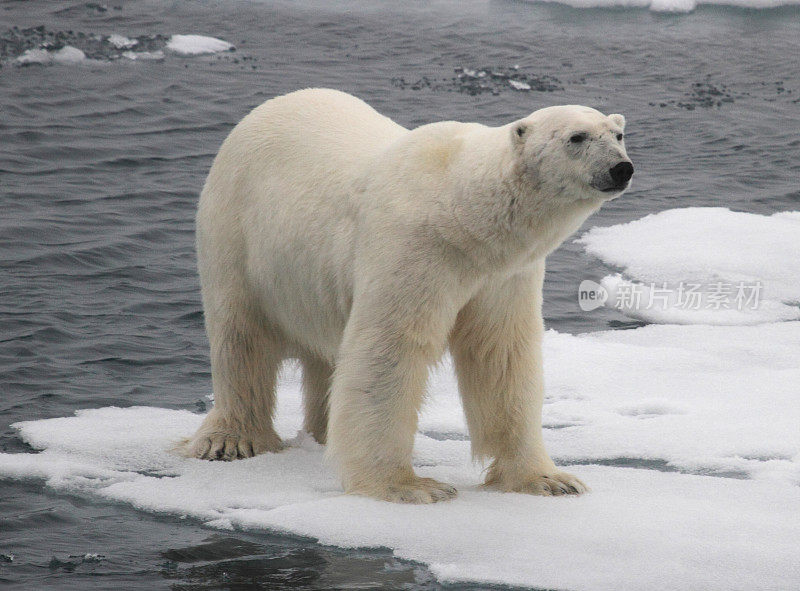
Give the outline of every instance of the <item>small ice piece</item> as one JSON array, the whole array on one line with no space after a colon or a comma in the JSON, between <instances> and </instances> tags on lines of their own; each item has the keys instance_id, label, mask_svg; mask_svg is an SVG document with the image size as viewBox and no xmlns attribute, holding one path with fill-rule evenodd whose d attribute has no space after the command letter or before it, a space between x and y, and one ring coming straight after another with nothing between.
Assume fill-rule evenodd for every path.
<instances>
[{"instance_id":1,"label":"small ice piece","mask_svg":"<svg viewBox=\"0 0 800 591\"><path fill-rule=\"evenodd\" d=\"M509 84L516 90L523 91L527 91L531 90L531 86L523 81L513 80L509 80Z\"/></svg>"},{"instance_id":2,"label":"small ice piece","mask_svg":"<svg viewBox=\"0 0 800 591\"><path fill-rule=\"evenodd\" d=\"M696 8L697 4L694 0L652 0L650 6L650 10L657 12L673 12L678 13L691 12Z\"/></svg>"},{"instance_id":3,"label":"small ice piece","mask_svg":"<svg viewBox=\"0 0 800 591\"><path fill-rule=\"evenodd\" d=\"M233 49L233 45L223 40L211 37L199 35L176 35L171 36L166 46L169 50L182 55L197 55L229 51Z\"/></svg>"},{"instance_id":4,"label":"small ice piece","mask_svg":"<svg viewBox=\"0 0 800 591\"><path fill-rule=\"evenodd\" d=\"M132 60L159 60L164 58L164 53L159 50L153 52L143 51L141 52L127 51L122 54L123 57Z\"/></svg>"},{"instance_id":5,"label":"small ice piece","mask_svg":"<svg viewBox=\"0 0 800 591\"><path fill-rule=\"evenodd\" d=\"M83 51L77 48L70 46L66 46L50 54L54 62L67 64L78 63L86 59L86 57Z\"/></svg>"},{"instance_id":6,"label":"small ice piece","mask_svg":"<svg viewBox=\"0 0 800 591\"><path fill-rule=\"evenodd\" d=\"M138 44L138 41L118 34L111 34L108 39L109 43L118 49L129 49L133 47Z\"/></svg>"},{"instance_id":7,"label":"small ice piece","mask_svg":"<svg viewBox=\"0 0 800 591\"><path fill-rule=\"evenodd\" d=\"M43 64L51 62L51 57L48 51L44 49L28 49L21 55L16 58L15 62L21 65L34 64L38 63Z\"/></svg>"},{"instance_id":8,"label":"small ice piece","mask_svg":"<svg viewBox=\"0 0 800 591\"><path fill-rule=\"evenodd\" d=\"M86 59L84 52L77 48L70 46L66 46L62 48L51 52L41 48L27 50L23 54L16 58L15 62L20 65L35 64L43 64L43 65L55 63L68 64L73 64L81 62Z\"/></svg>"},{"instance_id":9,"label":"small ice piece","mask_svg":"<svg viewBox=\"0 0 800 591\"><path fill-rule=\"evenodd\" d=\"M531 0L535 1L555 1L576 8L596 8L623 7L627 8L640 7L648 8L654 12L661 12L684 13L693 11L700 5L712 5L729 6L752 9L773 9L780 6L790 6L798 4L798 0Z\"/></svg>"}]
</instances>

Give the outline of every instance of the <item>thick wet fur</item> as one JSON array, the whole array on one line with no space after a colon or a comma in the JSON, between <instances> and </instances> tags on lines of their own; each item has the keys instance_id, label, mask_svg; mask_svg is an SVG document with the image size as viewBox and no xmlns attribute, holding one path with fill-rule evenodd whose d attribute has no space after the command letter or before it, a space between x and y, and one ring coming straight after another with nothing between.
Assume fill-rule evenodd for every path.
<instances>
[{"instance_id":1,"label":"thick wet fur","mask_svg":"<svg viewBox=\"0 0 800 591\"><path fill-rule=\"evenodd\" d=\"M415 475L410 461L428 369L451 349L475 458L489 462L485 485L501 490L543 495L579 494L587 489L580 480L557 469L544 448L541 431L543 393L541 300L545 257L606 201L627 189L632 169L623 144L624 118L577 106L550 107L496 129L473 123L440 122L408 131L352 96L334 90L310 89L275 98L254 109L231 133L219 151L201 196L197 219L197 247L206 325L210 342L215 405L196 434L179 446L187 457L229 460L280 450L281 443L272 425L277 371L284 358L299 358L304 371L305 428L322 444L337 465L346 491L395 502L428 503L450 499L457 493L452 486Z\"/></svg>"}]
</instances>

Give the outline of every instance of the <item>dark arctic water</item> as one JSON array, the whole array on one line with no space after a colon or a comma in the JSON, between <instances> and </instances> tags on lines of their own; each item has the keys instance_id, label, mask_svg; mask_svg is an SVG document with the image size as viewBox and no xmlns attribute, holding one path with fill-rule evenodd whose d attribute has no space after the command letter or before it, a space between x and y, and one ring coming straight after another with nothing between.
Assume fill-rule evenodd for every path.
<instances>
[{"instance_id":1,"label":"dark arctic water","mask_svg":"<svg viewBox=\"0 0 800 591\"><path fill-rule=\"evenodd\" d=\"M199 409L211 385L193 249L193 218L196 199L215 152L228 131L250 108L273 96L303 87L328 86L355 93L408 127L446 118L501 124L545 105L579 102L628 117L628 148L637 170L632 190L588 221L588 225L610 225L672 207L719 205L762 214L799 207L800 195L800 9L701 8L690 14L656 14L643 9L573 9L557 5L506 1L409 3L367 2L281 2L111 1L107 3L0 1L0 450L28 452L9 426L16 421L67 415L80 408L139 405ZM50 493L37 483L0 482L0 587L11 589L441 589L424 567L394 560L387 551L353 552L318 546L313 542L250 532L219 533L189 522L141 513L123 506ZM548 327L573 332L634 326L610 311L580 312L575 297L581 279L598 279L609 271L569 242L550 257L545 298ZM233 42L238 51L208 56L129 60L107 40L113 32L139 41L134 51L160 51L172 33L204 33ZM91 60L77 65L15 65L16 57L43 44L79 47ZM514 91L508 78L531 85L531 91Z\"/></svg>"}]
</instances>

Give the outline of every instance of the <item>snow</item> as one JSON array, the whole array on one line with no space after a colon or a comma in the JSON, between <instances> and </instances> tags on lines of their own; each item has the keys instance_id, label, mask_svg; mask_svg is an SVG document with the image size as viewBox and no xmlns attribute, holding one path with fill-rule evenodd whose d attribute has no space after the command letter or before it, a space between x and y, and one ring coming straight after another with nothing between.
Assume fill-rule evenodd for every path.
<instances>
[{"instance_id":1,"label":"snow","mask_svg":"<svg viewBox=\"0 0 800 591\"><path fill-rule=\"evenodd\" d=\"M223 40L211 37L199 35L176 35L171 36L166 46L167 49L179 54L186 55L196 55L214 53L228 51L235 49L233 45Z\"/></svg>"},{"instance_id":2,"label":"snow","mask_svg":"<svg viewBox=\"0 0 800 591\"><path fill-rule=\"evenodd\" d=\"M290 445L284 452L229 463L182 459L168 451L173 442L192 433L203 417L186 411L144 407L80 410L72 417L18 423L20 435L41 454L0 454L0 478L44 480L52 489L127 503L144 510L197 518L211 527L261 529L293 533L343 547L389 547L397 556L424 562L439 579L579 590L790 589L800 584L796 541L800 531L800 406L798 397L800 322L789 322L752 326L698 326L652 325L634 330L572 335L548 331L545 338L547 397L544 410L545 438L554 458L589 484L593 491L581 497L536 497L481 489L482 467L472 463L452 367L447 358L432 375L414 451L418 473L454 483L461 493L455 501L427 506L404 506L344 495L321 446L302 431L300 373L288 365L281 382L277 428Z\"/></svg>"},{"instance_id":3,"label":"snow","mask_svg":"<svg viewBox=\"0 0 800 591\"><path fill-rule=\"evenodd\" d=\"M122 52L122 56L128 59L133 60L159 60L164 59L164 55L163 51L158 50L153 52L147 51L141 51L137 52L131 51Z\"/></svg>"},{"instance_id":4,"label":"snow","mask_svg":"<svg viewBox=\"0 0 800 591\"><path fill-rule=\"evenodd\" d=\"M66 46L57 50L49 51L45 49L32 49L26 50L23 54L16 58L15 63L19 65L38 64L43 64L43 65L56 63L61 64L74 64L82 62L87 58L84 52L77 48L70 46Z\"/></svg>"},{"instance_id":5,"label":"snow","mask_svg":"<svg viewBox=\"0 0 800 591\"><path fill-rule=\"evenodd\" d=\"M118 49L129 49L133 47L138 44L137 40L129 38L119 34L113 34L109 36L108 40L112 45Z\"/></svg>"},{"instance_id":6,"label":"snow","mask_svg":"<svg viewBox=\"0 0 800 591\"><path fill-rule=\"evenodd\" d=\"M660 212L626 224L593 228L577 240L589 253L622 270L622 275L607 276L601 283L609 294L604 305L618 309L627 316L657 323L698 324L753 324L800 319L800 211L782 212L767 216L708 207L674 209ZM695 286L696 301L688 297L690 286Z\"/></svg>"},{"instance_id":7,"label":"snow","mask_svg":"<svg viewBox=\"0 0 800 591\"><path fill-rule=\"evenodd\" d=\"M791 6L800 4L800 0L530 0L533 1L556 2L576 8L610 8L614 7L633 8L647 8L655 12L667 12L680 13L691 12L701 5L714 5L753 9L771 9L783 6Z\"/></svg>"}]
</instances>

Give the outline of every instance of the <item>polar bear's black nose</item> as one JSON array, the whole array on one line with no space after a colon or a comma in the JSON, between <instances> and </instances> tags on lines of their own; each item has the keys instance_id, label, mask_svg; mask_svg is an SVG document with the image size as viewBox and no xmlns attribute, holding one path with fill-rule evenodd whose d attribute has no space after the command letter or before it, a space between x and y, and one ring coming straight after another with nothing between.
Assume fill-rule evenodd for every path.
<instances>
[{"instance_id":1,"label":"polar bear's black nose","mask_svg":"<svg viewBox=\"0 0 800 591\"><path fill-rule=\"evenodd\" d=\"M616 186L624 186L631 178L634 171L632 164L626 161L622 161L611 168L609 172L612 179Z\"/></svg>"}]
</instances>

